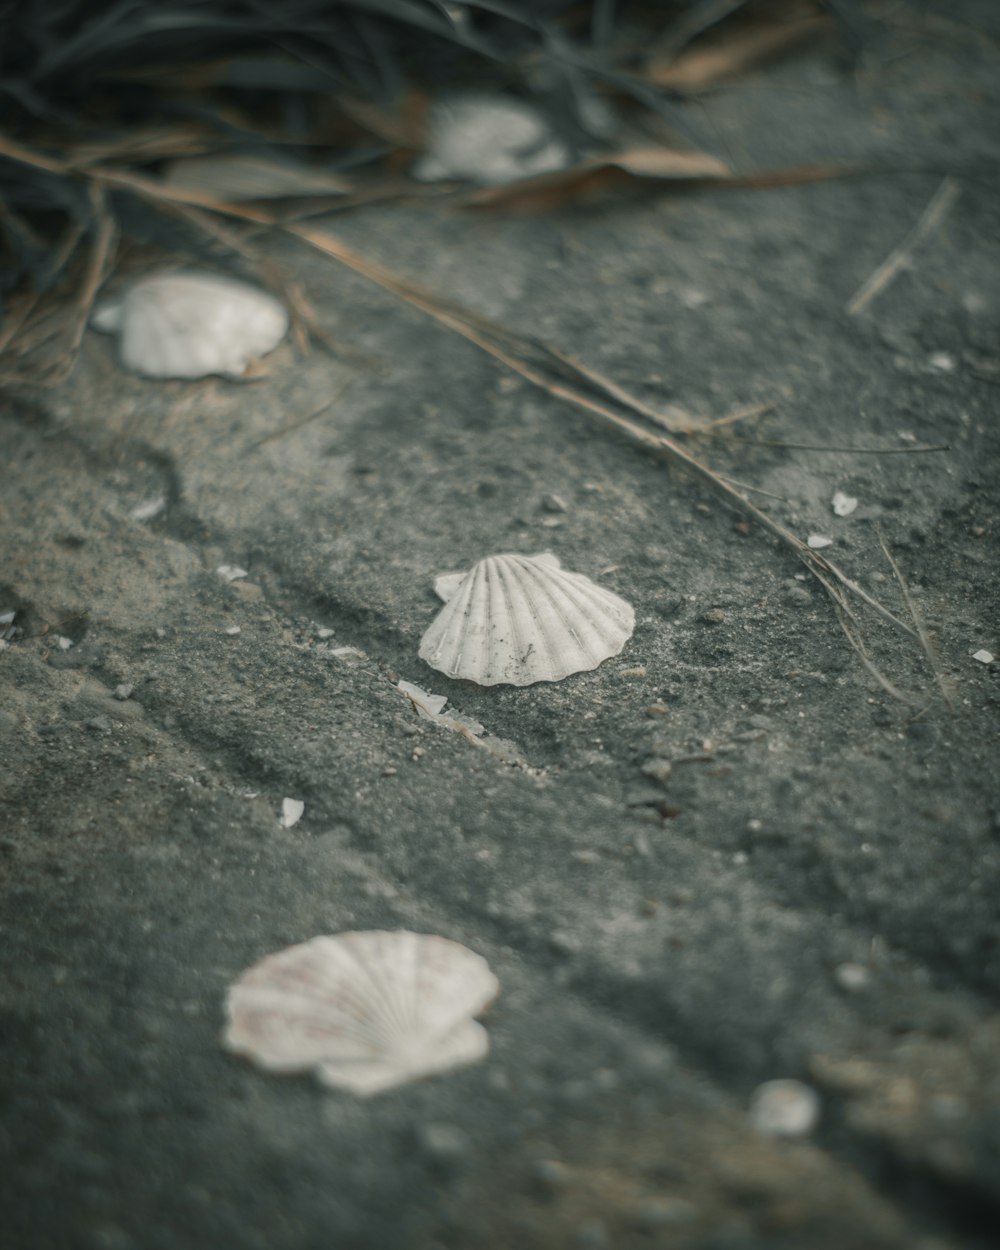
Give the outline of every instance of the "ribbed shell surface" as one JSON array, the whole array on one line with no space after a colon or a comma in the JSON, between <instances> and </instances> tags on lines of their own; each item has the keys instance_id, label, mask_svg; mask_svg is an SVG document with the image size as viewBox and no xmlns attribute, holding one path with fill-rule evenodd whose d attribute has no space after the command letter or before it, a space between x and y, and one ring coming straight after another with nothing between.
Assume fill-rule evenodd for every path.
<instances>
[{"instance_id":1,"label":"ribbed shell surface","mask_svg":"<svg viewBox=\"0 0 1000 1250\"><path fill-rule=\"evenodd\" d=\"M142 278L127 292L116 314L113 306L96 319L97 328L117 328L120 333L120 353L124 367L152 378L194 379L214 374L241 376L250 360L270 352L286 334L289 322L287 311L269 295L241 282L214 275L171 273Z\"/></svg>"},{"instance_id":2,"label":"ribbed shell surface","mask_svg":"<svg viewBox=\"0 0 1000 1250\"><path fill-rule=\"evenodd\" d=\"M542 681L557 681L573 673L590 670L621 651L634 629L634 610L618 596L581 575L563 570L554 555L503 554L482 559L462 580L422 638L419 654L424 661L450 677L466 679L485 686L504 684L523 686Z\"/></svg>"},{"instance_id":3,"label":"ribbed shell surface","mask_svg":"<svg viewBox=\"0 0 1000 1250\"><path fill-rule=\"evenodd\" d=\"M405 932L368 931L318 937L264 958L232 984L227 1001L229 1022L224 1041L229 1050L249 1057L267 1070L287 1073L315 1070L324 1082L365 1096L481 1058L489 1050L487 1032L471 1018L483 1010L499 992L499 984L483 958L459 944L437 936Z\"/></svg>"}]
</instances>

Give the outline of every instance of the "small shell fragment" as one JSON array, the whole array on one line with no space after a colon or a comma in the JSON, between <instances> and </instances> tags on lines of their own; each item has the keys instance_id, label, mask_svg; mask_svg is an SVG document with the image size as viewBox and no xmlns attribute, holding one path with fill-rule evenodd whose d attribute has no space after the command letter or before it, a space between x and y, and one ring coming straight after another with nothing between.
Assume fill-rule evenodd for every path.
<instances>
[{"instance_id":1,"label":"small shell fragment","mask_svg":"<svg viewBox=\"0 0 1000 1250\"><path fill-rule=\"evenodd\" d=\"M856 509L859 502L857 498L848 495L841 491L836 491L832 498L832 508L835 515L839 517L845 517L851 515Z\"/></svg>"},{"instance_id":2,"label":"small shell fragment","mask_svg":"<svg viewBox=\"0 0 1000 1250\"><path fill-rule=\"evenodd\" d=\"M442 937L402 931L369 931L317 937L268 956L242 974L230 988L227 999L228 1026L223 1039L226 1049L248 1057L265 1070L281 1073L316 1071L322 1083L365 1096L484 1058L489 1046L487 1032L474 1019L496 998L500 985L483 958L465 947Z\"/></svg>"},{"instance_id":3,"label":"small shell fragment","mask_svg":"<svg viewBox=\"0 0 1000 1250\"><path fill-rule=\"evenodd\" d=\"M833 544L833 539L819 534L810 534L807 538L807 546L811 549L817 550L825 548Z\"/></svg>"},{"instance_id":4,"label":"small shell fragment","mask_svg":"<svg viewBox=\"0 0 1000 1250\"><path fill-rule=\"evenodd\" d=\"M756 1088L751 1098L749 1113L751 1121L758 1132L766 1136L779 1136L794 1137L807 1135L817 1126L820 1114L820 1099L815 1090L795 1079L778 1079L765 1082Z\"/></svg>"},{"instance_id":5,"label":"small shell fragment","mask_svg":"<svg viewBox=\"0 0 1000 1250\"><path fill-rule=\"evenodd\" d=\"M972 658L980 663L985 665L992 664L995 658L992 653L985 649L981 649L973 654Z\"/></svg>"},{"instance_id":6,"label":"small shell fragment","mask_svg":"<svg viewBox=\"0 0 1000 1250\"><path fill-rule=\"evenodd\" d=\"M450 677L470 680L485 686L500 684L523 686L542 681L558 681L576 672L589 671L621 651L634 630L634 611L626 601L582 575L563 570L552 552L532 556L504 554L481 559L464 577L438 578L434 586L440 595L448 595L444 606L423 636L418 654L427 664Z\"/></svg>"},{"instance_id":7,"label":"small shell fragment","mask_svg":"<svg viewBox=\"0 0 1000 1250\"><path fill-rule=\"evenodd\" d=\"M497 97L479 93L461 93L432 104L429 115L427 152L412 166L411 175L421 181L460 179L487 185L498 185L564 168L572 162L570 150L554 133L541 115L528 104L511 97Z\"/></svg>"},{"instance_id":8,"label":"small shell fragment","mask_svg":"<svg viewBox=\"0 0 1000 1250\"><path fill-rule=\"evenodd\" d=\"M214 274L168 272L149 276L134 283L120 301L103 306L91 320L97 330L119 334L122 366L148 378L196 379L215 374L240 378L251 361L272 351L286 334L289 324L288 312L274 298L244 283Z\"/></svg>"},{"instance_id":9,"label":"small shell fragment","mask_svg":"<svg viewBox=\"0 0 1000 1250\"><path fill-rule=\"evenodd\" d=\"M158 496L132 507L130 514L131 518L137 521L143 521L153 519L162 513L168 504L165 496Z\"/></svg>"},{"instance_id":10,"label":"small shell fragment","mask_svg":"<svg viewBox=\"0 0 1000 1250\"><path fill-rule=\"evenodd\" d=\"M225 564L216 567L216 574L224 580L230 582L242 579L248 577L248 571L237 566Z\"/></svg>"},{"instance_id":11,"label":"small shell fragment","mask_svg":"<svg viewBox=\"0 0 1000 1250\"><path fill-rule=\"evenodd\" d=\"M282 802L282 811L279 823L282 828L288 829L296 825L303 815L305 808L304 801L285 797Z\"/></svg>"}]
</instances>

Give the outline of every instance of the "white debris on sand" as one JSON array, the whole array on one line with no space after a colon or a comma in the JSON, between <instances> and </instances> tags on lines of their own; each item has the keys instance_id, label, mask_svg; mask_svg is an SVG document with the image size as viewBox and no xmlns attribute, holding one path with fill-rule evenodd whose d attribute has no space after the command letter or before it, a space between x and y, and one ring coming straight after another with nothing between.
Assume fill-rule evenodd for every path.
<instances>
[{"instance_id":1,"label":"white debris on sand","mask_svg":"<svg viewBox=\"0 0 1000 1250\"><path fill-rule=\"evenodd\" d=\"M248 577L248 571L237 566L225 564L216 567L216 574L225 580L230 582L242 579Z\"/></svg>"},{"instance_id":2,"label":"white debris on sand","mask_svg":"<svg viewBox=\"0 0 1000 1250\"><path fill-rule=\"evenodd\" d=\"M165 510L167 502L166 497L161 495L137 505L129 511L131 518L138 521L144 521L152 519L159 515Z\"/></svg>"},{"instance_id":3,"label":"white debris on sand","mask_svg":"<svg viewBox=\"0 0 1000 1250\"><path fill-rule=\"evenodd\" d=\"M807 546L811 549L818 550L832 545L834 540L828 537L818 534L810 534L807 538Z\"/></svg>"},{"instance_id":4,"label":"white debris on sand","mask_svg":"<svg viewBox=\"0 0 1000 1250\"><path fill-rule=\"evenodd\" d=\"M832 503L833 512L839 517L846 517L852 514L858 506L859 500L856 498L848 495L844 492L838 490L833 494Z\"/></svg>"},{"instance_id":5,"label":"white debris on sand","mask_svg":"<svg viewBox=\"0 0 1000 1250\"><path fill-rule=\"evenodd\" d=\"M972 658L982 664L987 665L992 664L996 657L989 651L985 649L981 649L974 653Z\"/></svg>"},{"instance_id":6,"label":"white debris on sand","mask_svg":"<svg viewBox=\"0 0 1000 1250\"><path fill-rule=\"evenodd\" d=\"M304 801L285 797L282 802L282 811L279 824L283 828L288 829L296 825L303 815L305 807Z\"/></svg>"},{"instance_id":7,"label":"white debris on sand","mask_svg":"<svg viewBox=\"0 0 1000 1250\"><path fill-rule=\"evenodd\" d=\"M241 627L238 625L233 625L225 628L224 633L229 636L238 636L241 632Z\"/></svg>"},{"instance_id":8,"label":"white debris on sand","mask_svg":"<svg viewBox=\"0 0 1000 1250\"><path fill-rule=\"evenodd\" d=\"M358 648L350 646L341 646L330 650L328 654L346 662L353 663L357 663L367 658L366 653Z\"/></svg>"},{"instance_id":9,"label":"white debris on sand","mask_svg":"<svg viewBox=\"0 0 1000 1250\"><path fill-rule=\"evenodd\" d=\"M397 689L411 701L421 716L441 726L477 739L485 732L484 726L473 719L457 713L445 714L443 710L448 701L446 696L434 695L411 683L401 680L397 685Z\"/></svg>"},{"instance_id":10,"label":"white debris on sand","mask_svg":"<svg viewBox=\"0 0 1000 1250\"><path fill-rule=\"evenodd\" d=\"M761 1134L767 1136L797 1137L807 1135L815 1129L820 1117L820 1099L815 1090L795 1079L776 1079L764 1083L757 1087L751 1096L749 1115L754 1128Z\"/></svg>"}]
</instances>

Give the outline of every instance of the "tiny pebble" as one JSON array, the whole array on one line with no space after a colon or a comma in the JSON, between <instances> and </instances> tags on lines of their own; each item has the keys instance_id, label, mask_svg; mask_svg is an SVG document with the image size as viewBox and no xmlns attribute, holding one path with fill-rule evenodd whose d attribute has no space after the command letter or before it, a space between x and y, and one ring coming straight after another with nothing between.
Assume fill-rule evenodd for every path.
<instances>
[{"instance_id":1,"label":"tiny pebble","mask_svg":"<svg viewBox=\"0 0 1000 1250\"><path fill-rule=\"evenodd\" d=\"M248 576L248 571L239 567L226 564L218 566L215 570L218 576L229 582L235 581L244 578Z\"/></svg>"},{"instance_id":2,"label":"tiny pebble","mask_svg":"<svg viewBox=\"0 0 1000 1250\"><path fill-rule=\"evenodd\" d=\"M116 686L114 692L114 697L121 701L125 701L129 699L135 690L135 684L130 683L122 683Z\"/></svg>"},{"instance_id":3,"label":"tiny pebble","mask_svg":"<svg viewBox=\"0 0 1000 1250\"><path fill-rule=\"evenodd\" d=\"M56 641L59 649L65 651L70 649L74 645L73 640L65 636L56 635Z\"/></svg>"},{"instance_id":4,"label":"tiny pebble","mask_svg":"<svg viewBox=\"0 0 1000 1250\"><path fill-rule=\"evenodd\" d=\"M588 865L592 865L600 862L601 857L599 852L593 849L584 848L575 850L571 852L570 858L579 863Z\"/></svg>"},{"instance_id":5,"label":"tiny pebble","mask_svg":"<svg viewBox=\"0 0 1000 1250\"><path fill-rule=\"evenodd\" d=\"M807 538L807 546L811 549L815 550L824 548L832 545L834 539L818 534L810 534Z\"/></svg>"},{"instance_id":6,"label":"tiny pebble","mask_svg":"<svg viewBox=\"0 0 1000 1250\"><path fill-rule=\"evenodd\" d=\"M841 988L849 992L858 992L866 988L870 981L870 976L867 968L860 964L852 962L846 962L837 966L834 970L834 979Z\"/></svg>"},{"instance_id":7,"label":"tiny pebble","mask_svg":"<svg viewBox=\"0 0 1000 1250\"><path fill-rule=\"evenodd\" d=\"M928 360L929 365L936 370L944 372L953 372L956 367L956 359L952 354L942 351L938 351L931 354Z\"/></svg>"},{"instance_id":8,"label":"tiny pebble","mask_svg":"<svg viewBox=\"0 0 1000 1250\"><path fill-rule=\"evenodd\" d=\"M568 506L563 498L557 494L546 494L542 501L542 505L545 511L552 513L566 513L568 510Z\"/></svg>"},{"instance_id":9,"label":"tiny pebble","mask_svg":"<svg viewBox=\"0 0 1000 1250\"><path fill-rule=\"evenodd\" d=\"M702 621L711 624L719 624L724 623L727 619L727 614L722 608L714 607L704 612L701 617Z\"/></svg>"},{"instance_id":10,"label":"tiny pebble","mask_svg":"<svg viewBox=\"0 0 1000 1250\"><path fill-rule=\"evenodd\" d=\"M319 627L316 632L318 638L324 640L334 636L334 630L327 627Z\"/></svg>"},{"instance_id":11,"label":"tiny pebble","mask_svg":"<svg viewBox=\"0 0 1000 1250\"><path fill-rule=\"evenodd\" d=\"M417 1132L418 1142L423 1154L432 1161L450 1165L461 1161L468 1154L471 1143L466 1133L456 1126L445 1123L431 1123L420 1126Z\"/></svg>"},{"instance_id":12,"label":"tiny pebble","mask_svg":"<svg viewBox=\"0 0 1000 1250\"><path fill-rule=\"evenodd\" d=\"M987 665L993 663L995 658L992 653L985 649L982 649L974 653L972 658L982 664Z\"/></svg>"},{"instance_id":13,"label":"tiny pebble","mask_svg":"<svg viewBox=\"0 0 1000 1250\"><path fill-rule=\"evenodd\" d=\"M779 1079L765 1082L756 1088L751 1098L749 1112L752 1124L759 1133L766 1136L803 1136L809 1134L817 1125L820 1112L820 1100L815 1090L795 1079Z\"/></svg>"},{"instance_id":14,"label":"tiny pebble","mask_svg":"<svg viewBox=\"0 0 1000 1250\"><path fill-rule=\"evenodd\" d=\"M641 770L643 774L661 783L665 783L672 775L672 764L670 760L659 758L651 758L642 765Z\"/></svg>"},{"instance_id":15,"label":"tiny pebble","mask_svg":"<svg viewBox=\"0 0 1000 1250\"><path fill-rule=\"evenodd\" d=\"M233 626L226 627L224 631L227 636L238 636L241 632L241 627L237 625L231 625Z\"/></svg>"},{"instance_id":16,"label":"tiny pebble","mask_svg":"<svg viewBox=\"0 0 1000 1250\"><path fill-rule=\"evenodd\" d=\"M286 829L293 827L302 817L305 807L304 801L285 797L282 802L282 810L279 824Z\"/></svg>"},{"instance_id":17,"label":"tiny pebble","mask_svg":"<svg viewBox=\"0 0 1000 1250\"><path fill-rule=\"evenodd\" d=\"M856 510L859 501L856 497L852 497L841 491L836 491L832 498L832 507L835 514L839 517L845 517L850 515Z\"/></svg>"}]
</instances>

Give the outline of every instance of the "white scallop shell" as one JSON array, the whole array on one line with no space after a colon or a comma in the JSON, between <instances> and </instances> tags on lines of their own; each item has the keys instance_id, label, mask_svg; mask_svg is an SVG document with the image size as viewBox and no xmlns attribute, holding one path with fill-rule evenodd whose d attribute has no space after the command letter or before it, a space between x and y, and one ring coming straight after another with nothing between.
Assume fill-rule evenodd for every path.
<instances>
[{"instance_id":1,"label":"white scallop shell","mask_svg":"<svg viewBox=\"0 0 1000 1250\"><path fill-rule=\"evenodd\" d=\"M323 1083L367 1096L422 1077L481 1059L489 1049L487 1032L473 1019L498 995L499 983L483 958L456 942L437 936L406 932L368 931L318 937L263 958L233 983L227 996L228 1025L223 1044L272 1072L299 1073L315 1069Z\"/></svg>"},{"instance_id":2,"label":"white scallop shell","mask_svg":"<svg viewBox=\"0 0 1000 1250\"><path fill-rule=\"evenodd\" d=\"M500 684L523 686L542 681L556 681L577 672L590 670L621 651L634 629L634 611L626 601L582 575L563 570L553 553L535 555L503 554L482 559L465 576L442 575L434 585L446 603L422 638L419 655L432 667L454 678L463 678L485 686Z\"/></svg>"},{"instance_id":3,"label":"white scallop shell","mask_svg":"<svg viewBox=\"0 0 1000 1250\"><path fill-rule=\"evenodd\" d=\"M119 302L106 305L96 313L91 323L99 330L120 333L120 357L125 367L147 377L193 379L215 374L242 376L250 360L270 352L283 338L289 326L289 315L280 303L267 294L241 282L216 275L172 272L149 276L136 282Z\"/></svg>"},{"instance_id":4,"label":"white scallop shell","mask_svg":"<svg viewBox=\"0 0 1000 1250\"><path fill-rule=\"evenodd\" d=\"M422 181L461 179L488 185L502 184L564 168L571 163L571 153L536 110L526 103L511 97L498 97L477 93L462 93L434 102L429 114L427 152L412 166L411 175Z\"/></svg>"}]
</instances>

